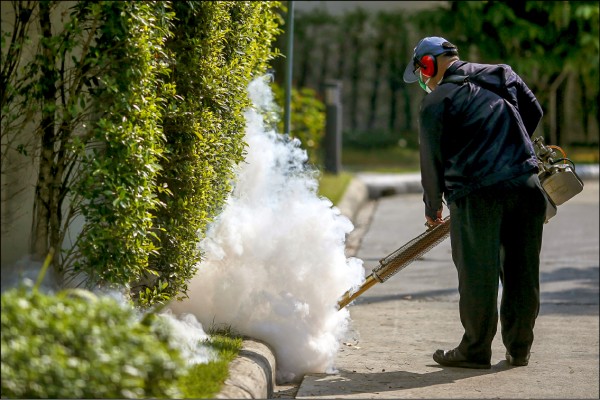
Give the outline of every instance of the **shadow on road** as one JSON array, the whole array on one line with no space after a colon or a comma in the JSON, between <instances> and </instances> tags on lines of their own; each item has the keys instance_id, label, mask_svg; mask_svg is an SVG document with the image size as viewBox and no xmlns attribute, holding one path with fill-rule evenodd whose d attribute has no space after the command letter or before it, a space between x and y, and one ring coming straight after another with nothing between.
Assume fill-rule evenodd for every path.
<instances>
[{"instance_id":1,"label":"shadow on road","mask_svg":"<svg viewBox=\"0 0 600 400\"><path fill-rule=\"evenodd\" d=\"M492 374L497 374L512 368L505 361L501 361L488 370L483 370L442 367L436 364L427 366L441 368L435 372L423 373L417 373L405 371L358 372L343 370L334 375L319 374L311 375L310 379L316 384L318 383L318 396L323 397L356 394L376 394L388 392L396 392L404 390L428 387L456 382L460 380ZM310 385L302 383L306 390L303 396L310 396Z\"/></svg>"},{"instance_id":2,"label":"shadow on road","mask_svg":"<svg viewBox=\"0 0 600 400\"><path fill-rule=\"evenodd\" d=\"M540 276L542 306L540 312L541 315L557 314L580 315L599 315L599 267L596 265L585 267L575 267L567 266L548 272L542 272Z\"/></svg>"}]
</instances>

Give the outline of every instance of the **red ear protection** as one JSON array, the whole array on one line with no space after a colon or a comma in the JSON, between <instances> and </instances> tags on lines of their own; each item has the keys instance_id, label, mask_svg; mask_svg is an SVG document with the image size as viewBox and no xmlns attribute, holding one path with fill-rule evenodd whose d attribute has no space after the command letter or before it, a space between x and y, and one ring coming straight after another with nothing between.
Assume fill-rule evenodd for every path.
<instances>
[{"instance_id":1,"label":"red ear protection","mask_svg":"<svg viewBox=\"0 0 600 400\"><path fill-rule=\"evenodd\" d=\"M429 78L435 76L437 73L437 62L435 57L429 54L422 56L418 64L421 68L422 75Z\"/></svg>"}]
</instances>

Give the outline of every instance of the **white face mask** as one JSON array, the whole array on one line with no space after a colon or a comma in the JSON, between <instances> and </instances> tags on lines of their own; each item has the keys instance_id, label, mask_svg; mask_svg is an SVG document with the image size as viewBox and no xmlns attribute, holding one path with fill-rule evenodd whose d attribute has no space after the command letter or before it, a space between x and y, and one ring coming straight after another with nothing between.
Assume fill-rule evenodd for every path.
<instances>
[{"instance_id":1,"label":"white face mask","mask_svg":"<svg viewBox=\"0 0 600 400\"><path fill-rule=\"evenodd\" d=\"M423 81L423 77L421 72L419 69L419 83L420 85L427 93L431 93L433 91L427 86L432 77L429 78L425 81Z\"/></svg>"}]
</instances>

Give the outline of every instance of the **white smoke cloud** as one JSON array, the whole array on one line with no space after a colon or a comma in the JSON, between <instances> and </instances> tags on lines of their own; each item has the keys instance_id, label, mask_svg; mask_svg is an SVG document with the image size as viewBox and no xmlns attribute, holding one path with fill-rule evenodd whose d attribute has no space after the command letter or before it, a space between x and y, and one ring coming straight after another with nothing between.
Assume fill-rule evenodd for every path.
<instances>
[{"instance_id":1,"label":"white smoke cloud","mask_svg":"<svg viewBox=\"0 0 600 400\"><path fill-rule=\"evenodd\" d=\"M188 365L199 364L203 364L218 359L218 355L215 350L208 345L209 336L204 331L202 326L195 316L188 314L182 314L177 318L168 311L159 315L171 326L170 344L179 350L183 358Z\"/></svg>"},{"instance_id":2,"label":"white smoke cloud","mask_svg":"<svg viewBox=\"0 0 600 400\"><path fill-rule=\"evenodd\" d=\"M196 316L203 326L230 326L234 331L267 342L274 350L277 363L277 378L279 382L296 380L306 373L333 372L335 355L350 323L348 310L337 311L337 301L349 288L355 288L364 281L364 271L361 259L345 258L345 237L354 227L327 199L318 197L315 173L306 167L307 157L298 140L292 140L265 127L261 114L253 108L245 112L247 155L237 174L236 186L223 211L211 226L205 239L200 243L205 255L198 272L189 284L188 299L170 305L175 314L188 313ZM256 108L274 110L273 96L266 77L255 79L249 86L249 94Z\"/></svg>"}]
</instances>

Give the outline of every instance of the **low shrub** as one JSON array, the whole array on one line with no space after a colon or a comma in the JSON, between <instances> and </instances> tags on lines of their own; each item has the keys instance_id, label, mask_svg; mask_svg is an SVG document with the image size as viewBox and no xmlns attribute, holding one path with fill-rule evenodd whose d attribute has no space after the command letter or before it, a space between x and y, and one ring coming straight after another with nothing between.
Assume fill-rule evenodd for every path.
<instances>
[{"instance_id":1,"label":"low shrub","mask_svg":"<svg viewBox=\"0 0 600 400\"><path fill-rule=\"evenodd\" d=\"M175 385L185 367L179 351L169 345L170 330L162 318L139 318L132 308L123 306L115 299L106 296L98 297L87 291L64 291L54 296L20 288L6 291L1 297L1 398L176 398L182 395Z\"/></svg>"},{"instance_id":2,"label":"low shrub","mask_svg":"<svg viewBox=\"0 0 600 400\"><path fill-rule=\"evenodd\" d=\"M301 141L303 149L305 149L312 164L319 164L319 156L320 146L325 134L325 126L326 122L325 105L318 95L316 91L310 88L292 88L291 92L290 119L290 136L297 138ZM280 115L270 116L266 116L267 122L273 124L274 120L278 132L284 133L284 123L283 119L284 115L285 93L284 89L275 82L272 85L274 95L274 99L279 108Z\"/></svg>"}]
</instances>

